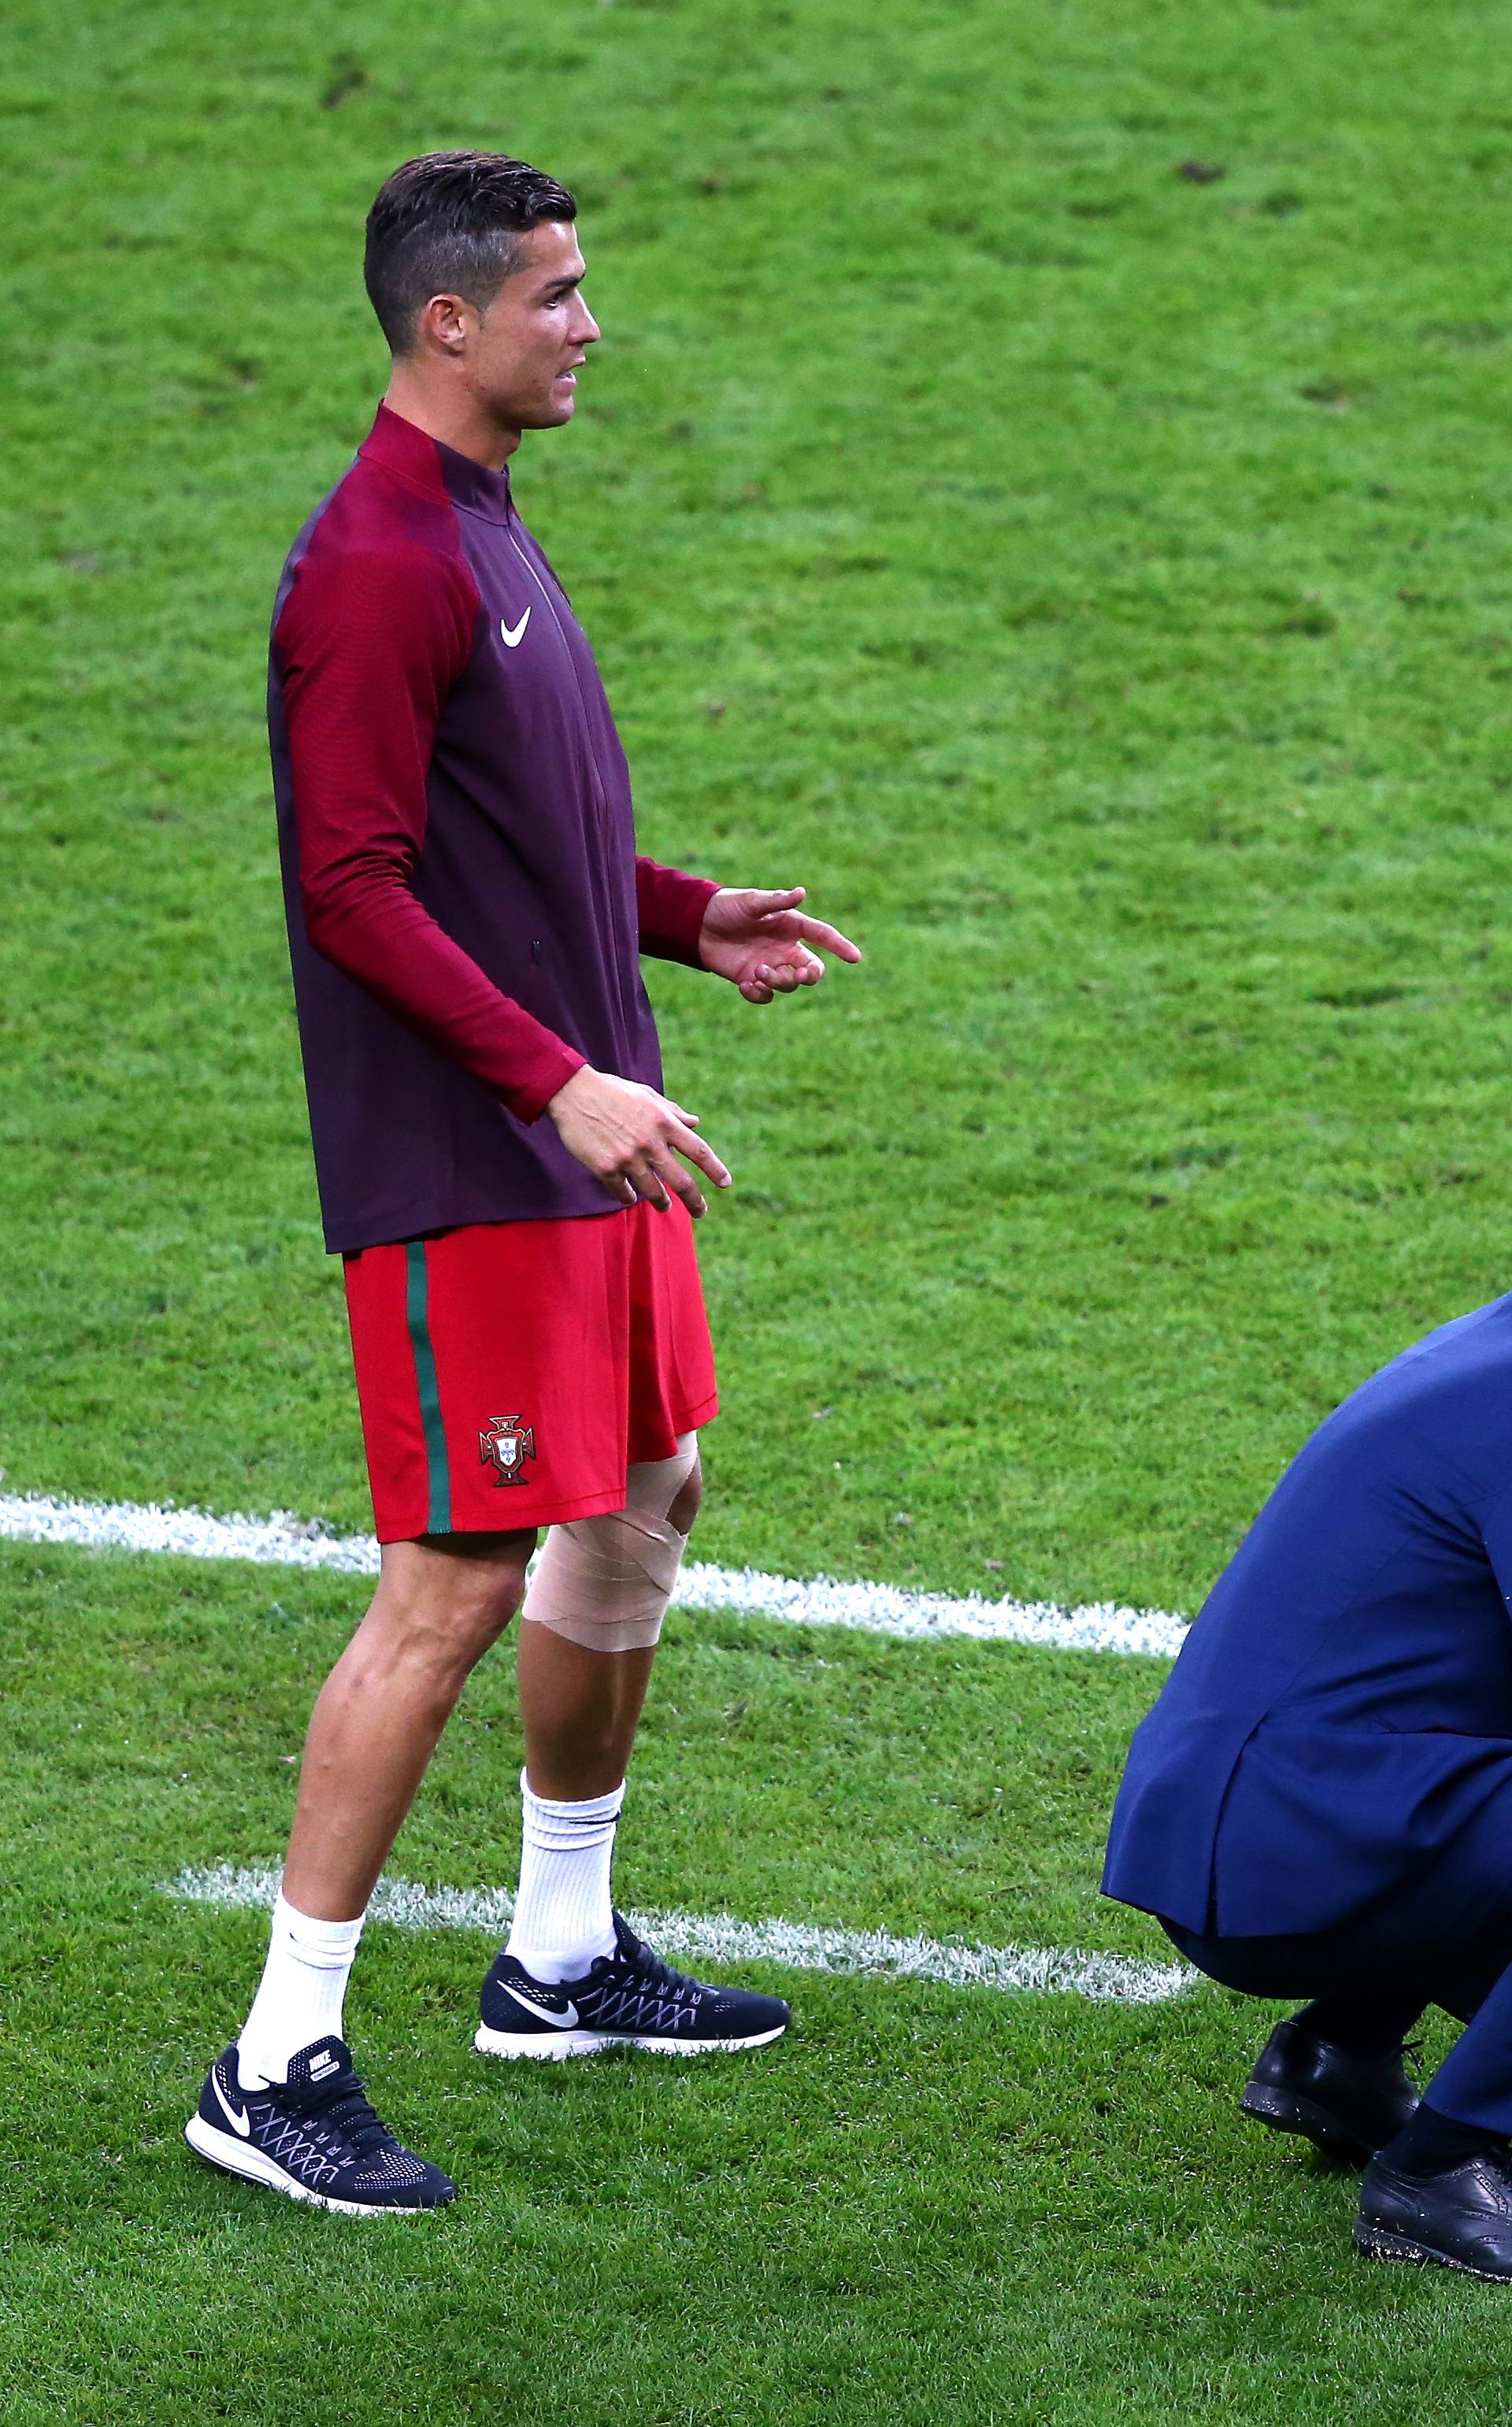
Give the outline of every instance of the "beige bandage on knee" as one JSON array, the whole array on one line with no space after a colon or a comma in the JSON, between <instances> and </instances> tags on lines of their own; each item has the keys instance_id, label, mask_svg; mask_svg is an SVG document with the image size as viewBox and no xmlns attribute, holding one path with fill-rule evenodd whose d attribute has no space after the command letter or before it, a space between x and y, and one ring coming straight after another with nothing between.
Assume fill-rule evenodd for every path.
<instances>
[{"instance_id":1,"label":"beige bandage on knee","mask_svg":"<svg viewBox=\"0 0 1512 2427\"><path fill-rule=\"evenodd\" d=\"M669 1513L697 1460L697 1436L679 1436L675 1455L668 1459L629 1465L626 1474L626 1502L623 1510L553 1526L532 1573L521 1614L525 1621L541 1623L580 1646L608 1653L656 1645L687 1539L669 1521Z\"/></svg>"}]
</instances>

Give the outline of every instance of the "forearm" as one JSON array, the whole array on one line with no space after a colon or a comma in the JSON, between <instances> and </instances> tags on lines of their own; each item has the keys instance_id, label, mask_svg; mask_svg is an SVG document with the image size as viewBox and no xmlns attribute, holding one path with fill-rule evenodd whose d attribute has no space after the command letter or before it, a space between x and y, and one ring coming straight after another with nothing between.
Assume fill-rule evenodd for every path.
<instances>
[{"instance_id":1,"label":"forearm","mask_svg":"<svg viewBox=\"0 0 1512 2427\"><path fill-rule=\"evenodd\" d=\"M662 866L646 856L639 856L636 862L640 952L648 955L672 960L695 968L704 967L699 951L699 939L708 903L720 888L714 882Z\"/></svg>"},{"instance_id":2,"label":"forearm","mask_svg":"<svg viewBox=\"0 0 1512 2427\"><path fill-rule=\"evenodd\" d=\"M583 1062L583 1057L496 985L473 959L436 924L399 874L389 870L349 871L341 879L305 889L305 925L311 943L348 976L494 1091L517 1118L531 1122Z\"/></svg>"}]
</instances>

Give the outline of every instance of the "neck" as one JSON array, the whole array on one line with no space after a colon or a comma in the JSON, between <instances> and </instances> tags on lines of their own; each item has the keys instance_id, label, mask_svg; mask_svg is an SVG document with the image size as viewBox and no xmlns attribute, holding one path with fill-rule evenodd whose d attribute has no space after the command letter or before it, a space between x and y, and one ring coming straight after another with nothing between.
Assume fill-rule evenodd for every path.
<instances>
[{"instance_id":1,"label":"neck","mask_svg":"<svg viewBox=\"0 0 1512 2427\"><path fill-rule=\"evenodd\" d=\"M451 449L492 471L501 471L520 443L521 431L501 425L472 396L447 388L439 393L432 383L405 364L396 360L382 402L388 409Z\"/></svg>"}]
</instances>

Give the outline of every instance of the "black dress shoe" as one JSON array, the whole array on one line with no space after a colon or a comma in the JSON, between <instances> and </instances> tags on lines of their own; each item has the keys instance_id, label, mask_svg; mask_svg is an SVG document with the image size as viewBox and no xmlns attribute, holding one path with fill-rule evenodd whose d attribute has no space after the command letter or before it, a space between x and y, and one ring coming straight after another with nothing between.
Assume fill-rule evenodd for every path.
<instances>
[{"instance_id":1,"label":"black dress shoe","mask_svg":"<svg viewBox=\"0 0 1512 2427\"><path fill-rule=\"evenodd\" d=\"M1353 2234L1355 2247L1364 2256L1416 2264L1438 2263L1492 2282L1512 2281L1512 2169L1505 2150L1476 2156L1442 2174L1423 2176L1396 2170L1377 2158L1367 2169Z\"/></svg>"},{"instance_id":2,"label":"black dress shoe","mask_svg":"<svg viewBox=\"0 0 1512 2427\"><path fill-rule=\"evenodd\" d=\"M1403 2127L1420 2103L1419 2093L1406 2074L1399 2050L1379 2058L1362 2058L1302 2031L1293 2021L1283 2021L1275 2028L1240 2098L1241 2111L1274 2129L1304 2137L1341 2164L1364 2165Z\"/></svg>"}]
</instances>

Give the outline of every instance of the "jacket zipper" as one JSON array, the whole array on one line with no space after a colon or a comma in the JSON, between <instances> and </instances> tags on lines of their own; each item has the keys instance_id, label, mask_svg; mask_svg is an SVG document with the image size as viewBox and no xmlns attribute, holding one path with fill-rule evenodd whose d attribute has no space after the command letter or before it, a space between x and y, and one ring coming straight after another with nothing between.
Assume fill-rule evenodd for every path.
<instances>
[{"instance_id":1,"label":"jacket zipper","mask_svg":"<svg viewBox=\"0 0 1512 2427\"><path fill-rule=\"evenodd\" d=\"M569 660L579 703L593 796L597 810L605 873L608 878L610 852L610 836L608 805L592 741L592 722L573 644L540 573L520 544L514 530L514 508L510 500L510 520L506 526L512 550L530 577L543 600ZM622 1003L627 1014L628 999L617 918L610 917L616 978Z\"/></svg>"}]
</instances>

